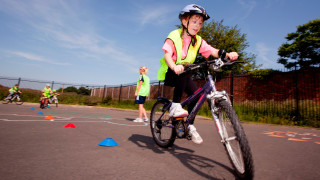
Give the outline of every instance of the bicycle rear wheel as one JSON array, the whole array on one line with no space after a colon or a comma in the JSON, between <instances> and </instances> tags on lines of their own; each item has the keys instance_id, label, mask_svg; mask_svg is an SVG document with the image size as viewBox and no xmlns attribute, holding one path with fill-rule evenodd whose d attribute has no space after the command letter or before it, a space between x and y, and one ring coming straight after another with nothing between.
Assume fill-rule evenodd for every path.
<instances>
[{"instance_id":1,"label":"bicycle rear wheel","mask_svg":"<svg viewBox=\"0 0 320 180\"><path fill-rule=\"evenodd\" d=\"M219 109L217 114L219 118L221 125L221 129L223 137L222 141L226 150L230 160L236 172L240 179L253 179L254 169L252 156L248 141L241 123L231 105L231 104L224 100L223 100L215 104Z\"/></svg>"},{"instance_id":2,"label":"bicycle rear wheel","mask_svg":"<svg viewBox=\"0 0 320 180\"><path fill-rule=\"evenodd\" d=\"M169 104L161 101L157 101L154 105L151 112L150 119L150 125L151 131L153 138L157 145L161 146L159 147L167 148L172 146L176 138L176 132L172 123L172 118L169 118L169 111L165 110L168 105Z\"/></svg>"},{"instance_id":3,"label":"bicycle rear wheel","mask_svg":"<svg viewBox=\"0 0 320 180\"><path fill-rule=\"evenodd\" d=\"M7 104L11 101L7 98L6 98L2 101L3 104Z\"/></svg>"},{"instance_id":4,"label":"bicycle rear wheel","mask_svg":"<svg viewBox=\"0 0 320 180\"><path fill-rule=\"evenodd\" d=\"M16 97L18 96L14 97L13 101L14 101L16 105L22 105L24 103L20 100L22 99L20 97L18 102L18 97Z\"/></svg>"}]
</instances>

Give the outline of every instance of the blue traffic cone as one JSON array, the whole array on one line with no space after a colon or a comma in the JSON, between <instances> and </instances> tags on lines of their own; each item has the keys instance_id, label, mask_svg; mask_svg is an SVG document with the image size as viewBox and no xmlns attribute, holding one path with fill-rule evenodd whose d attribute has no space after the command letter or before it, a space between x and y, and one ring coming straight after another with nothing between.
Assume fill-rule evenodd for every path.
<instances>
[{"instance_id":1,"label":"blue traffic cone","mask_svg":"<svg viewBox=\"0 0 320 180\"><path fill-rule=\"evenodd\" d=\"M35 108L30 108L30 110L35 110Z\"/></svg>"},{"instance_id":2,"label":"blue traffic cone","mask_svg":"<svg viewBox=\"0 0 320 180\"><path fill-rule=\"evenodd\" d=\"M97 145L104 146L113 147L114 146L118 146L118 144L111 138L107 138L105 139Z\"/></svg>"},{"instance_id":3,"label":"blue traffic cone","mask_svg":"<svg viewBox=\"0 0 320 180\"><path fill-rule=\"evenodd\" d=\"M36 113L39 115L43 115L45 113L41 112Z\"/></svg>"}]
</instances>

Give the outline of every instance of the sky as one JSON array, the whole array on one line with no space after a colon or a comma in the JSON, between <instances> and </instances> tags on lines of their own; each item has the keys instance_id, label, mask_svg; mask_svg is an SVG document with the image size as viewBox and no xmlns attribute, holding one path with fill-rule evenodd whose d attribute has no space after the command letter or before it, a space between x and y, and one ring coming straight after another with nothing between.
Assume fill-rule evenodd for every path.
<instances>
[{"instance_id":1,"label":"sky","mask_svg":"<svg viewBox=\"0 0 320 180\"><path fill-rule=\"evenodd\" d=\"M140 66L145 66L149 68L148 76L152 80L156 80L157 71L160 65L160 60L163 55L162 47L166 36L180 24L178 17L179 12L188 4L197 4L203 6L211 18L210 20L219 21L224 20L223 25L232 27L237 26L242 34L246 34L247 41L249 46L245 51L256 55L256 62L262 68L283 69L283 65L277 63L278 56L277 51L280 46L285 43L287 34L297 31L297 26L305 24L312 20L320 18L320 0L314 0L192 0L118 0L114 1L106 0L0 0L0 76L12 77L70 83L105 85L116 85L132 83L138 80Z\"/></svg>"}]
</instances>

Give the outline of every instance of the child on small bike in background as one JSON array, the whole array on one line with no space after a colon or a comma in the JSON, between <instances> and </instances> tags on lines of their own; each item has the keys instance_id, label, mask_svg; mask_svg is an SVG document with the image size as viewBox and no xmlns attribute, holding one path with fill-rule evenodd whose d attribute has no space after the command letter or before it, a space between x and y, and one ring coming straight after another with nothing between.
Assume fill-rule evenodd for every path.
<instances>
[{"instance_id":1,"label":"child on small bike in background","mask_svg":"<svg viewBox=\"0 0 320 180\"><path fill-rule=\"evenodd\" d=\"M139 78L137 82L137 87L135 93L136 99L135 103L138 104L139 108L139 117L134 120L133 122L141 122L148 121L148 119L145 108L144 109L143 105L145 102L146 98L149 94L150 90L150 81L148 76L146 75L149 69L143 66L139 69L140 74ZM142 119L142 116L144 116L144 119Z\"/></svg>"},{"instance_id":2,"label":"child on small bike in background","mask_svg":"<svg viewBox=\"0 0 320 180\"><path fill-rule=\"evenodd\" d=\"M222 51L211 46L197 34L203 26L204 21L210 18L203 7L195 4L191 4L186 6L185 6L179 14L179 18L181 22L182 28L172 31L168 36L163 46L164 56L160 61L161 67L159 68L157 78L161 81L165 81L165 85L167 85L175 87L173 97L173 102L169 112L169 117L187 117L192 110L196 103L196 100L188 105L188 111L184 110L181 106L180 102L182 97L183 92L186 92L190 97L198 88L193 81L191 77L193 72L189 72L179 75L179 74L184 71L184 65L193 64L198 53L207 58L211 55L215 57L219 57ZM203 140L196 130L193 124L193 119L188 128L193 142L197 144L202 144ZM239 55L235 52L225 54L231 60L236 60Z\"/></svg>"},{"instance_id":3,"label":"child on small bike in background","mask_svg":"<svg viewBox=\"0 0 320 180\"><path fill-rule=\"evenodd\" d=\"M22 92L19 90L19 86L20 85L16 84L10 89L9 90L9 94L6 99L10 99L13 98L14 93L15 94L19 94ZM20 101L20 97L18 96L17 95L17 100Z\"/></svg>"},{"instance_id":4,"label":"child on small bike in background","mask_svg":"<svg viewBox=\"0 0 320 180\"><path fill-rule=\"evenodd\" d=\"M57 96L60 95L57 91L56 93L56 90L52 90L52 94L50 95L49 104L50 104L54 101L56 105L57 108L58 106L58 100Z\"/></svg>"}]
</instances>

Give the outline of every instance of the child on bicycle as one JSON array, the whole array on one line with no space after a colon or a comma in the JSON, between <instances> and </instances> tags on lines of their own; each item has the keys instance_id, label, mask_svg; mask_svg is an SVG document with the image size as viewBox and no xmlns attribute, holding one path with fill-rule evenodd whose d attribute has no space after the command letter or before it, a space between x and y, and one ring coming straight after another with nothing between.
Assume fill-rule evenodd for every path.
<instances>
[{"instance_id":1,"label":"child on bicycle","mask_svg":"<svg viewBox=\"0 0 320 180\"><path fill-rule=\"evenodd\" d=\"M49 99L51 96L51 95L53 92L50 87L50 84L46 84L46 87L41 91L42 93L40 101L41 101L43 97L45 97Z\"/></svg>"},{"instance_id":2,"label":"child on bicycle","mask_svg":"<svg viewBox=\"0 0 320 180\"><path fill-rule=\"evenodd\" d=\"M196 100L188 105L188 111L184 110L181 106L180 102L182 97L183 92L186 92L190 97L198 88L193 81L191 77L192 75L192 71L178 75L184 71L184 65L195 63L194 62L198 53L207 58L211 55L215 57L219 57L222 51L211 46L197 34L200 30L205 20L210 18L203 7L195 4L191 4L186 6L185 6L179 14L179 18L181 22L182 28L172 31L168 36L163 46L164 56L160 61L161 67L159 68L157 78L161 81L165 81L165 85L167 85L175 87L173 96L172 105L169 111L169 117L187 117L192 110L196 103ZM193 124L193 119L188 128L193 142L197 144L202 144L203 140L196 130ZM235 52L225 54L231 60L236 60L239 55Z\"/></svg>"},{"instance_id":3,"label":"child on bicycle","mask_svg":"<svg viewBox=\"0 0 320 180\"><path fill-rule=\"evenodd\" d=\"M49 104L50 104L54 101L56 105L57 108L58 106L58 100L57 96L60 95L56 90L52 90L52 94L50 94Z\"/></svg>"},{"instance_id":4,"label":"child on bicycle","mask_svg":"<svg viewBox=\"0 0 320 180\"><path fill-rule=\"evenodd\" d=\"M135 93L136 99L135 103L138 104L139 108L139 117L134 120L133 122L142 122L146 121L147 122L148 120L145 108L144 109L143 105L145 102L146 98L149 94L150 90L150 81L148 76L146 75L149 69L143 66L139 69L140 74L139 78L137 82L137 87ZM142 119L142 116L144 116L144 119Z\"/></svg>"},{"instance_id":5,"label":"child on bicycle","mask_svg":"<svg viewBox=\"0 0 320 180\"><path fill-rule=\"evenodd\" d=\"M10 89L9 90L9 94L6 99L11 99L12 98L14 94L19 94L22 92L19 90L19 86L20 85L16 84ZM17 100L20 101L19 95L18 97L17 95Z\"/></svg>"}]
</instances>

